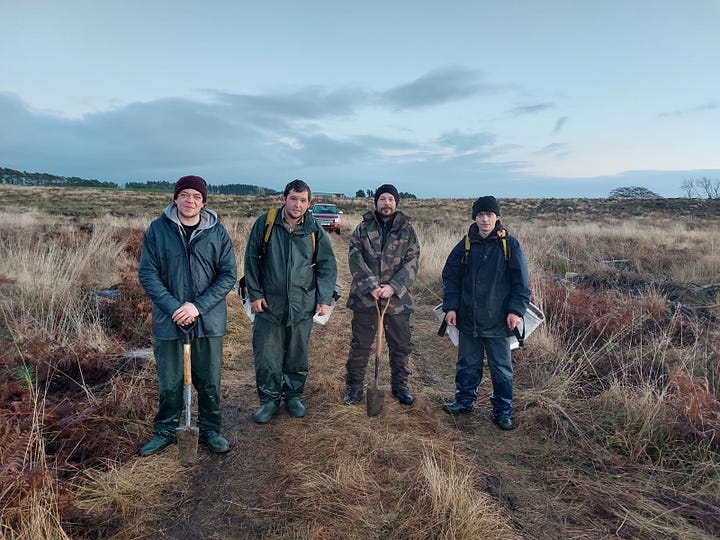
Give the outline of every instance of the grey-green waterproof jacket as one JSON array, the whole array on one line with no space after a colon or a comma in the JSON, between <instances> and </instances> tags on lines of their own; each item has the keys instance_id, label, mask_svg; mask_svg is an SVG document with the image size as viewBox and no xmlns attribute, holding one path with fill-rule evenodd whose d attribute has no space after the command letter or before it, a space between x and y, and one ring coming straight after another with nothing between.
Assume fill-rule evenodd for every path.
<instances>
[{"instance_id":1,"label":"grey-green waterproof jacket","mask_svg":"<svg viewBox=\"0 0 720 540\"><path fill-rule=\"evenodd\" d=\"M395 315L414 312L414 301L410 289L416 278L419 266L420 245L414 229L408 217L400 211L395 212L391 228L387 233L384 245L380 223L376 212L370 211L363 215L363 219L350 236L348 261L352 277L352 282L347 305L352 310L358 312L375 310L375 302L370 292L384 284L390 284L396 292L391 298L387 313Z\"/></svg>"},{"instance_id":2,"label":"grey-green waterproof jacket","mask_svg":"<svg viewBox=\"0 0 720 540\"><path fill-rule=\"evenodd\" d=\"M304 215L303 222L290 233L284 224L282 207L276 217L268 244L263 250L266 214L262 214L254 223L247 242L244 261L245 275L250 302L264 298L268 305L262 312L255 315L279 325L293 326L314 317L317 304L330 305L334 291L337 275L336 261L329 237L308 211ZM316 237L316 261L313 267L313 250L312 231Z\"/></svg>"},{"instance_id":3,"label":"grey-green waterproof jacket","mask_svg":"<svg viewBox=\"0 0 720 540\"><path fill-rule=\"evenodd\" d=\"M225 335L227 314L226 296L232 289L236 281L236 261L230 237L214 211L205 208L201 209L201 222L187 243L182 225L178 217L176 204L172 202L165 210L163 214L152 222L145 233L139 268L139 280L152 301L153 325L153 337L160 340L172 340L182 338L183 334L170 316L185 302L192 302L200 312L195 330L197 337L216 337Z\"/></svg>"}]
</instances>

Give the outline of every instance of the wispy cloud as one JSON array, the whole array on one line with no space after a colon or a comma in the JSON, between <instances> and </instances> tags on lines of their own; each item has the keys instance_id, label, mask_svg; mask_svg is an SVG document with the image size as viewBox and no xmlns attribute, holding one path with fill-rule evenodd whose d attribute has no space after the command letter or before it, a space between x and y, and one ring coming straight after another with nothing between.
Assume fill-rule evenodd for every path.
<instances>
[{"instance_id":1,"label":"wispy cloud","mask_svg":"<svg viewBox=\"0 0 720 540\"><path fill-rule=\"evenodd\" d=\"M538 150L535 154L546 155L551 155L558 158L567 156L569 153L569 146L564 143L551 143Z\"/></svg>"},{"instance_id":2,"label":"wispy cloud","mask_svg":"<svg viewBox=\"0 0 720 540\"><path fill-rule=\"evenodd\" d=\"M518 106L508 111L509 113L517 116L522 115L533 114L545 111L551 109L555 108L555 104L547 102L545 103L540 103L528 105Z\"/></svg>"},{"instance_id":3,"label":"wispy cloud","mask_svg":"<svg viewBox=\"0 0 720 540\"><path fill-rule=\"evenodd\" d=\"M552 132L553 135L557 135L561 132L565 125L568 119L567 115L563 117L561 117L557 120Z\"/></svg>"},{"instance_id":4,"label":"wispy cloud","mask_svg":"<svg viewBox=\"0 0 720 540\"><path fill-rule=\"evenodd\" d=\"M477 70L469 70L455 67L451 67L430 72L409 83L397 86L381 93L379 97L380 102L397 109L409 109L429 107L449 102L459 101L477 95L487 95L496 94L502 89L501 85L492 84L484 81L482 73Z\"/></svg>"},{"instance_id":5,"label":"wispy cloud","mask_svg":"<svg viewBox=\"0 0 720 540\"><path fill-rule=\"evenodd\" d=\"M456 151L461 153L466 152L478 151L482 149L486 149L495 143L496 135L489 133L464 133L457 130L453 130L438 137L437 142L441 145L449 147Z\"/></svg>"},{"instance_id":6,"label":"wispy cloud","mask_svg":"<svg viewBox=\"0 0 720 540\"><path fill-rule=\"evenodd\" d=\"M712 101L696 106L672 111L659 113L658 116L660 118L681 117L689 115L713 111L720 109L720 102L716 101Z\"/></svg>"}]
</instances>

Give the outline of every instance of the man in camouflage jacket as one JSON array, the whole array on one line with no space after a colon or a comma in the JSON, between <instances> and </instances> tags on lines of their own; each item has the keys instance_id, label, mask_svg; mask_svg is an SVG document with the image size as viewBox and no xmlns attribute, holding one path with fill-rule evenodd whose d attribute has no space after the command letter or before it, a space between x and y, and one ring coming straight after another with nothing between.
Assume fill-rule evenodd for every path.
<instances>
[{"instance_id":1,"label":"man in camouflage jacket","mask_svg":"<svg viewBox=\"0 0 720 540\"><path fill-rule=\"evenodd\" d=\"M408 217L396 209L400 197L394 185L384 184L375 191L375 211L367 212L360 223L351 234L349 246L349 267L353 277L347 305L353 311L351 344L347 365L345 402L351 404L359 402L363 397L363 387L366 368L377 329L376 301L384 307L385 302L390 302L384 318L384 328L390 354L392 395L404 405L411 405L414 400L408 389L408 356L411 351L411 340L409 318L415 307L410 289L418 272L420 247L415 231Z\"/></svg>"}]
</instances>

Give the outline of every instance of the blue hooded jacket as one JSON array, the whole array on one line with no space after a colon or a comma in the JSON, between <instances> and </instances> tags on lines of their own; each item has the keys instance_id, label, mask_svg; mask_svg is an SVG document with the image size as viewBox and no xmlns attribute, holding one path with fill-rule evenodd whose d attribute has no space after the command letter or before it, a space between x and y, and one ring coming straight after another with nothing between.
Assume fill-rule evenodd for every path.
<instances>
[{"instance_id":1,"label":"blue hooded jacket","mask_svg":"<svg viewBox=\"0 0 720 540\"><path fill-rule=\"evenodd\" d=\"M498 220L495 230L483 239L475 222L469 227L470 252L465 265L462 260L465 256L465 242L464 238L454 247L447 259L442 272L443 284L443 312L455 311L457 315L457 327L461 332L478 337L509 337L511 333L507 326L507 314L512 313L522 317L529 306L531 292L528 286L528 274L526 262L519 243L515 237L507 236L510 259L506 260L499 234L503 229Z\"/></svg>"}]
</instances>

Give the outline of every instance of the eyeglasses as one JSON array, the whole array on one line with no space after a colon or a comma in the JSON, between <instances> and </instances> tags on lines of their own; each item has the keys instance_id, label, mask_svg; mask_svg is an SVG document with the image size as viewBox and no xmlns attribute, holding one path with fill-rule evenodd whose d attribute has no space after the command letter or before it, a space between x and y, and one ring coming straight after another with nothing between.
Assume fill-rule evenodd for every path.
<instances>
[{"instance_id":1,"label":"eyeglasses","mask_svg":"<svg viewBox=\"0 0 720 540\"><path fill-rule=\"evenodd\" d=\"M185 192L181 192L178 196L178 198L188 201L191 201L201 203L203 200L203 196L200 194L192 194Z\"/></svg>"}]
</instances>

